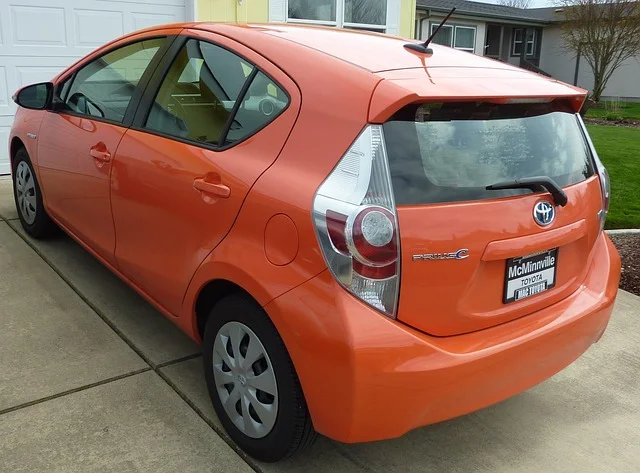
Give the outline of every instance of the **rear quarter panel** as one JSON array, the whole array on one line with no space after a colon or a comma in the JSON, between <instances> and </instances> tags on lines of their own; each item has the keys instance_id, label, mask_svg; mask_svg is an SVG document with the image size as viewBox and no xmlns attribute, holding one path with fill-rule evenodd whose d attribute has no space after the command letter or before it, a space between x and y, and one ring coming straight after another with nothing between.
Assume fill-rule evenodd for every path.
<instances>
[{"instance_id":1,"label":"rear quarter panel","mask_svg":"<svg viewBox=\"0 0 640 473\"><path fill-rule=\"evenodd\" d=\"M316 190L366 124L371 95L379 79L369 72L292 42L286 63L281 60L282 54L277 45L261 44L260 53L274 62L294 80L301 92L302 106L294 128L277 160L261 177L252 188L231 231L215 250L207 256L195 274L185 297L182 313L178 324L194 338L199 339L195 318L195 306L199 293L208 282L218 279L226 279L244 288L263 306L275 298L320 273L326 266L317 242L311 216L311 207ZM294 259L289 264L277 265L268 260L265 250L265 229L270 219L277 214L283 214L290 218L295 228L297 247ZM277 328L282 321L272 320Z\"/></svg>"}]
</instances>

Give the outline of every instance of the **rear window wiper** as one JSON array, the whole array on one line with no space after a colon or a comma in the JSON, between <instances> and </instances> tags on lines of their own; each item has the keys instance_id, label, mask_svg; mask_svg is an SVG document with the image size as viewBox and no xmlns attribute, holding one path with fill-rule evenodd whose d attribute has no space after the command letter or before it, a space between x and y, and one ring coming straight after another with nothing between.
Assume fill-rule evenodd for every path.
<instances>
[{"instance_id":1,"label":"rear window wiper","mask_svg":"<svg viewBox=\"0 0 640 473\"><path fill-rule=\"evenodd\" d=\"M511 189L526 188L532 190L533 192L540 191L541 188L547 190L552 196L556 206L560 206L564 207L567 203L568 199L565 193L550 177L542 176L538 176L536 177L530 177L501 182L487 186L486 187L487 190L498 190Z\"/></svg>"}]
</instances>

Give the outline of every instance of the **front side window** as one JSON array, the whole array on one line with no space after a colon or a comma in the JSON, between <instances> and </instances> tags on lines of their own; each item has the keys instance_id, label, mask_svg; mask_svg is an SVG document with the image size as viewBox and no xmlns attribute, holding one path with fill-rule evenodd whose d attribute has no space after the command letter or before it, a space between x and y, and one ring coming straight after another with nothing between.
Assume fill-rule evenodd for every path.
<instances>
[{"instance_id":1,"label":"front side window","mask_svg":"<svg viewBox=\"0 0 640 473\"><path fill-rule=\"evenodd\" d=\"M530 104L496 104L472 103L426 104L416 109L415 120L406 119L411 110L383 125L395 195L397 204L421 204L488 199L531 192L527 190L486 190L487 186L501 182L528 177L547 176L563 187L580 182L591 176L594 172L588 147L575 114L567 108L555 107L552 103Z\"/></svg>"},{"instance_id":2,"label":"front side window","mask_svg":"<svg viewBox=\"0 0 640 473\"><path fill-rule=\"evenodd\" d=\"M227 49L206 42L190 39L178 54L160 87L145 124L145 129L215 147L225 146L239 141L256 132L277 117L288 105L288 97L280 87L252 64Z\"/></svg>"},{"instance_id":3,"label":"front side window","mask_svg":"<svg viewBox=\"0 0 640 473\"><path fill-rule=\"evenodd\" d=\"M433 42L439 44L470 52L474 52L475 46L476 29L474 26L456 25L443 25L434 38ZM430 30L432 35L436 30L439 23L431 23Z\"/></svg>"},{"instance_id":4,"label":"front side window","mask_svg":"<svg viewBox=\"0 0 640 473\"><path fill-rule=\"evenodd\" d=\"M62 88L60 96L67 110L80 114L122 123L127 109L140 79L149 65L164 43L167 38L157 38L130 44L110 52L88 64L78 71L72 81L67 81Z\"/></svg>"}]
</instances>

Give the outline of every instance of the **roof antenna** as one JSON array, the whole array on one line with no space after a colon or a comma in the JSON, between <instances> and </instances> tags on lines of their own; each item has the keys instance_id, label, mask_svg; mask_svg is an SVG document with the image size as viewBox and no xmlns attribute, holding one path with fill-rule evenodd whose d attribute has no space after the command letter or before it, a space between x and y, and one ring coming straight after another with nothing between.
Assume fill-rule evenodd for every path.
<instances>
[{"instance_id":1,"label":"roof antenna","mask_svg":"<svg viewBox=\"0 0 640 473\"><path fill-rule=\"evenodd\" d=\"M433 54L433 50L428 47L434 38L456 9L454 6L451 10L442 21L435 30L423 44L415 43L408 43L404 45L405 48L414 51L425 54Z\"/></svg>"}]
</instances>

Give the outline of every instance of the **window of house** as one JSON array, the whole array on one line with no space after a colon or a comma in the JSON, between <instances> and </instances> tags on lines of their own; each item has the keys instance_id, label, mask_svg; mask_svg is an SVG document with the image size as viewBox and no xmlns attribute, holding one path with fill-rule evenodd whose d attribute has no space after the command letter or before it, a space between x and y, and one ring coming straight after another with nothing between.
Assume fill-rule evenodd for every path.
<instances>
[{"instance_id":1,"label":"window of house","mask_svg":"<svg viewBox=\"0 0 640 473\"><path fill-rule=\"evenodd\" d=\"M474 52L475 42L475 37L476 31L475 27L455 26L454 48Z\"/></svg>"},{"instance_id":2,"label":"window of house","mask_svg":"<svg viewBox=\"0 0 640 473\"><path fill-rule=\"evenodd\" d=\"M308 22L315 22L336 25L336 0L289 0L288 5L288 20L300 20Z\"/></svg>"},{"instance_id":3,"label":"window of house","mask_svg":"<svg viewBox=\"0 0 640 473\"><path fill-rule=\"evenodd\" d=\"M254 66L229 50L207 42L190 39L178 54L159 89L145 124L146 129L175 137L216 147L224 146L241 140L256 132L274 119L286 108L289 98L279 86Z\"/></svg>"},{"instance_id":4,"label":"window of house","mask_svg":"<svg viewBox=\"0 0 640 473\"><path fill-rule=\"evenodd\" d=\"M387 10L387 0L288 0L287 22L293 22L318 24L381 32L386 32Z\"/></svg>"},{"instance_id":5,"label":"window of house","mask_svg":"<svg viewBox=\"0 0 640 473\"><path fill-rule=\"evenodd\" d=\"M444 25L435 36L433 42L439 44L474 53L475 47L476 27L472 26L458 25ZM439 24L440 23L431 23L431 35L435 32Z\"/></svg>"},{"instance_id":6,"label":"window of house","mask_svg":"<svg viewBox=\"0 0 640 473\"><path fill-rule=\"evenodd\" d=\"M122 122L137 85L140 79L154 57L166 40L166 38L157 38L138 42L116 49L91 62L78 71L73 79L66 82L62 88L61 93L66 109L75 113L118 122Z\"/></svg>"},{"instance_id":7,"label":"window of house","mask_svg":"<svg viewBox=\"0 0 640 473\"><path fill-rule=\"evenodd\" d=\"M522 52L523 43L524 29L520 28L513 29L512 39L513 37L512 46L512 56L520 56ZM535 50L537 38L537 30L530 29L527 30L526 47L526 56L535 56Z\"/></svg>"}]
</instances>

